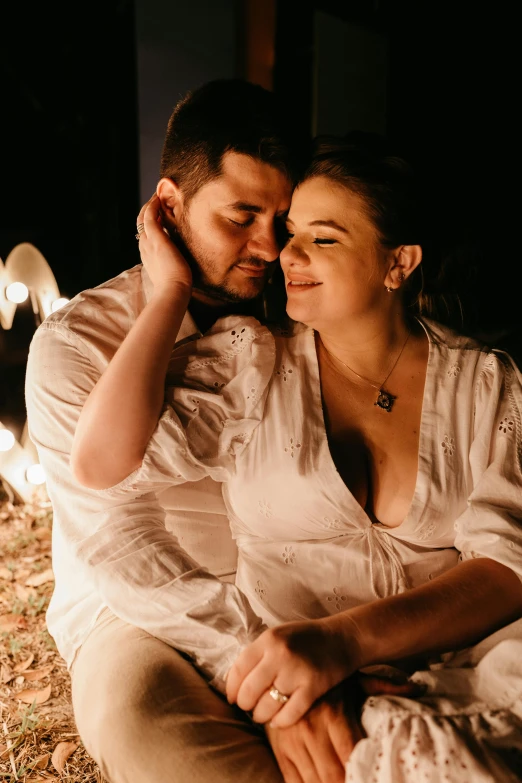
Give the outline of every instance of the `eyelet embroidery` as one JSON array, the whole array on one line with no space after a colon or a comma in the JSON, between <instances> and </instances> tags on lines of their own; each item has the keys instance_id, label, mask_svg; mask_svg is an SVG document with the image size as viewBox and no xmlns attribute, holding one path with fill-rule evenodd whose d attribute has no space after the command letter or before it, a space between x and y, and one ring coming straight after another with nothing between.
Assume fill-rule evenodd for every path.
<instances>
[{"instance_id":1,"label":"eyelet embroidery","mask_svg":"<svg viewBox=\"0 0 522 783\"><path fill-rule=\"evenodd\" d=\"M281 376L285 382L288 380L288 375L292 374L292 369L288 368L286 368L284 364L282 364L280 370L276 371L276 375Z\"/></svg>"},{"instance_id":2,"label":"eyelet embroidery","mask_svg":"<svg viewBox=\"0 0 522 783\"><path fill-rule=\"evenodd\" d=\"M251 387L249 391L249 394L246 399L248 400L252 398L253 399L255 399L256 395L256 389L255 387Z\"/></svg>"},{"instance_id":3,"label":"eyelet embroidery","mask_svg":"<svg viewBox=\"0 0 522 783\"><path fill-rule=\"evenodd\" d=\"M456 364L452 364L448 370L446 374L450 377L457 377L460 372L461 372L461 368L460 366Z\"/></svg>"},{"instance_id":4,"label":"eyelet embroidery","mask_svg":"<svg viewBox=\"0 0 522 783\"><path fill-rule=\"evenodd\" d=\"M347 602L347 596L342 593L342 589L339 587L333 587L333 595L326 598L327 602L333 602L336 609L341 610L343 606L343 602Z\"/></svg>"},{"instance_id":5,"label":"eyelet embroidery","mask_svg":"<svg viewBox=\"0 0 522 783\"><path fill-rule=\"evenodd\" d=\"M215 381L213 385L215 388L219 390L223 388L226 384L223 382L219 382Z\"/></svg>"},{"instance_id":6,"label":"eyelet embroidery","mask_svg":"<svg viewBox=\"0 0 522 783\"><path fill-rule=\"evenodd\" d=\"M513 432L515 423L512 419L506 417L501 420L499 425L498 430L506 434L509 432Z\"/></svg>"},{"instance_id":7,"label":"eyelet embroidery","mask_svg":"<svg viewBox=\"0 0 522 783\"><path fill-rule=\"evenodd\" d=\"M231 344L233 345L237 342L243 342L243 336L241 336L245 333L246 329L247 328L242 328L238 333L235 329L231 331L231 337L233 337L232 341L231 339Z\"/></svg>"},{"instance_id":8,"label":"eyelet embroidery","mask_svg":"<svg viewBox=\"0 0 522 783\"><path fill-rule=\"evenodd\" d=\"M325 516L323 520L326 524L326 526L330 529L339 529L342 527L342 523L341 519L337 518L331 519L330 518Z\"/></svg>"},{"instance_id":9,"label":"eyelet embroidery","mask_svg":"<svg viewBox=\"0 0 522 783\"><path fill-rule=\"evenodd\" d=\"M282 556L283 560L286 565L295 565L296 556L292 546L285 546Z\"/></svg>"},{"instance_id":10,"label":"eyelet embroidery","mask_svg":"<svg viewBox=\"0 0 522 783\"><path fill-rule=\"evenodd\" d=\"M252 437L250 433L245 432L241 432L233 436L230 442L230 449L236 443L242 445L247 445L250 441Z\"/></svg>"},{"instance_id":11,"label":"eyelet embroidery","mask_svg":"<svg viewBox=\"0 0 522 783\"><path fill-rule=\"evenodd\" d=\"M199 409L200 401L196 399L192 398L190 398L192 403L197 407L192 408L192 412L199 412Z\"/></svg>"},{"instance_id":12,"label":"eyelet embroidery","mask_svg":"<svg viewBox=\"0 0 522 783\"><path fill-rule=\"evenodd\" d=\"M455 443L454 439L446 435L444 439L445 440L440 443L444 451L445 456L452 457L455 450Z\"/></svg>"},{"instance_id":13,"label":"eyelet embroidery","mask_svg":"<svg viewBox=\"0 0 522 783\"><path fill-rule=\"evenodd\" d=\"M430 522L426 527L421 530L417 536L418 540L423 541L428 539L432 537L434 532L435 532L436 526L435 522Z\"/></svg>"},{"instance_id":14,"label":"eyelet embroidery","mask_svg":"<svg viewBox=\"0 0 522 783\"><path fill-rule=\"evenodd\" d=\"M256 586L255 588L255 592L258 596L261 599L265 598L266 594L266 590L263 584L260 580L257 580Z\"/></svg>"},{"instance_id":15,"label":"eyelet embroidery","mask_svg":"<svg viewBox=\"0 0 522 783\"><path fill-rule=\"evenodd\" d=\"M262 500L260 500L258 504L259 509L259 513L266 517L267 518L272 518L273 514L272 508L271 507L266 501Z\"/></svg>"},{"instance_id":16,"label":"eyelet embroidery","mask_svg":"<svg viewBox=\"0 0 522 783\"><path fill-rule=\"evenodd\" d=\"M290 438L290 445L287 447L285 447L285 452L289 453L292 458L294 457L294 450L297 449L301 448L301 443L294 442L294 438Z\"/></svg>"}]
</instances>

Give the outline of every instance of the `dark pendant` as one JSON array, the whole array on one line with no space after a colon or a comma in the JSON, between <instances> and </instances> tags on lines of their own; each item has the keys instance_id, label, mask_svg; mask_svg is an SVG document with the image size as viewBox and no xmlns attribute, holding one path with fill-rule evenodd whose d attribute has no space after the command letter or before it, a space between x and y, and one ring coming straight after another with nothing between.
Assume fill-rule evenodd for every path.
<instances>
[{"instance_id":1,"label":"dark pendant","mask_svg":"<svg viewBox=\"0 0 522 783\"><path fill-rule=\"evenodd\" d=\"M388 392L383 389L379 390L377 401L373 404L379 407L388 412L391 412L394 403L397 398Z\"/></svg>"}]
</instances>

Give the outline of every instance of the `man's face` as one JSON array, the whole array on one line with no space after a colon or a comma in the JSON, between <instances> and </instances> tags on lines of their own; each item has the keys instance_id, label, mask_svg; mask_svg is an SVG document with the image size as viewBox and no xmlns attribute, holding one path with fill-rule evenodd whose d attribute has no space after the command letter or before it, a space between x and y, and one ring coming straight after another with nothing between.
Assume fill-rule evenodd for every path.
<instances>
[{"instance_id":1,"label":"man's face","mask_svg":"<svg viewBox=\"0 0 522 783\"><path fill-rule=\"evenodd\" d=\"M222 174L199 189L186 206L182 201L176 212L177 229L188 253L193 271L195 297L226 302L238 302L251 299L260 294L271 272L270 266L277 260L281 249L285 218L290 205L292 186L288 178L274 167L243 154L226 152L222 161Z\"/></svg>"}]
</instances>

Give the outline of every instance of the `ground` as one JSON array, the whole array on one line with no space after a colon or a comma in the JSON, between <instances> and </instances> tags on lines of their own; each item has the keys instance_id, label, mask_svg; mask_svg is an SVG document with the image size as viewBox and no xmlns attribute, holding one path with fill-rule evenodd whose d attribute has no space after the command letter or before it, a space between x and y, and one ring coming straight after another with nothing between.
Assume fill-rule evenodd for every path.
<instances>
[{"instance_id":1,"label":"ground","mask_svg":"<svg viewBox=\"0 0 522 783\"><path fill-rule=\"evenodd\" d=\"M51 543L52 511L44 489L36 489L33 501L25 504L13 503L0 484L0 783L43 783L49 781L68 783L106 783L97 766L87 753L79 737L72 712L69 674L46 627L45 613L54 585L51 563Z\"/></svg>"}]
</instances>

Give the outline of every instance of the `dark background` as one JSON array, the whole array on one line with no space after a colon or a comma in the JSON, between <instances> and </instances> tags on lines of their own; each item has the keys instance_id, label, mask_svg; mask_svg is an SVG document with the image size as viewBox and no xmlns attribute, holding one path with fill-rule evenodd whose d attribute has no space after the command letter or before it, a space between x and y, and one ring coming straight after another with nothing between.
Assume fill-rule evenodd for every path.
<instances>
[{"instance_id":1,"label":"dark background","mask_svg":"<svg viewBox=\"0 0 522 783\"><path fill-rule=\"evenodd\" d=\"M275 91L285 96L297 118L312 129L322 129L317 97L317 12L387 41L385 130L403 154L411 159L430 179L431 214L439 229L440 248L453 259L454 277L464 309L463 331L485 337L521 360L521 323L518 224L519 159L518 122L519 81L515 13L501 5L441 2L289 0L220 0L191 3L161 0L94 0L86 3L21 3L3 11L0 52L2 94L1 105L0 257L4 260L19 242L31 242L43 253L54 272L62 295L68 297L110 278L140 261L134 237L135 219L143 197L157 177L158 149L170 110L184 90L221 75L252 76L249 54L272 35L274 52L266 71ZM27 348L35 326L29 306L17 308L12 330L0 333L0 421L19 427L24 418L23 379ZM333 69L321 83L323 105L342 107L350 90ZM358 96L360 111L374 100L370 86ZM353 56L348 46L341 56Z\"/></svg>"}]
</instances>

